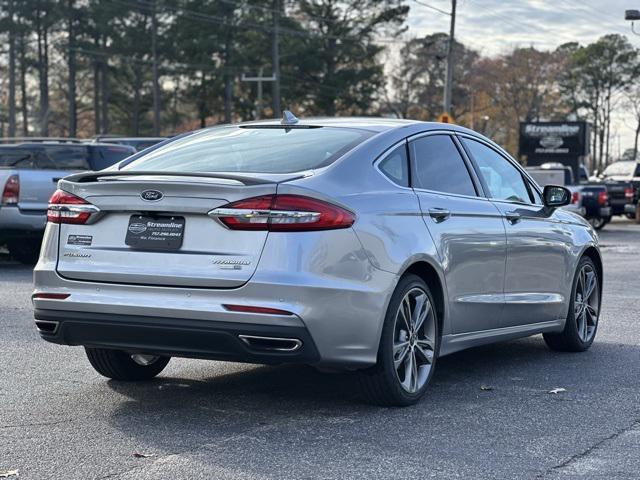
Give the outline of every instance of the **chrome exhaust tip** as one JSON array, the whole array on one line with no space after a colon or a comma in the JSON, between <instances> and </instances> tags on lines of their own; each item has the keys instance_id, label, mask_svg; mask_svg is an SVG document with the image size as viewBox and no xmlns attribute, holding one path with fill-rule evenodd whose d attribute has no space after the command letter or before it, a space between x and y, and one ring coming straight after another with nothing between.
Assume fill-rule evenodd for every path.
<instances>
[{"instance_id":1,"label":"chrome exhaust tip","mask_svg":"<svg viewBox=\"0 0 640 480\"><path fill-rule=\"evenodd\" d=\"M59 326L59 322L55 321L43 320L35 320L37 331L43 334L54 335L57 331Z\"/></svg>"},{"instance_id":2,"label":"chrome exhaust tip","mask_svg":"<svg viewBox=\"0 0 640 480\"><path fill-rule=\"evenodd\" d=\"M303 343L301 340L293 338L268 337L248 335L237 335L249 348L256 350L282 352L293 352L299 350Z\"/></svg>"}]
</instances>

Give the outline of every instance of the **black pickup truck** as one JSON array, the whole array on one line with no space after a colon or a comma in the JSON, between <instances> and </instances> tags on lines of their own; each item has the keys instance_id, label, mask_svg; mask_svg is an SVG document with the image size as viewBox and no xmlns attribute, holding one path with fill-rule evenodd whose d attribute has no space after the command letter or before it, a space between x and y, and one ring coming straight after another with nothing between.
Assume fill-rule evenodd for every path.
<instances>
[{"instance_id":1,"label":"black pickup truck","mask_svg":"<svg viewBox=\"0 0 640 480\"><path fill-rule=\"evenodd\" d=\"M586 218L595 229L600 230L611 220L612 210L610 206L607 188L603 183L588 181L586 170L582 166L579 172L580 176L578 182L574 181L572 169L566 165L549 163L538 167L526 167L529 173L540 186L552 184L563 185L571 191L572 195L570 204L562 208L578 214Z\"/></svg>"},{"instance_id":2,"label":"black pickup truck","mask_svg":"<svg viewBox=\"0 0 640 480\"><path fill-rule=\"evenodd\" d=\"M629 218L635 218L636 204L638 195L636 194L640 188L640 163L628 160L612 162L598 177L598 181L606 186L612 210L612 215L625 215Z\"/></svg>"}]
</instances>

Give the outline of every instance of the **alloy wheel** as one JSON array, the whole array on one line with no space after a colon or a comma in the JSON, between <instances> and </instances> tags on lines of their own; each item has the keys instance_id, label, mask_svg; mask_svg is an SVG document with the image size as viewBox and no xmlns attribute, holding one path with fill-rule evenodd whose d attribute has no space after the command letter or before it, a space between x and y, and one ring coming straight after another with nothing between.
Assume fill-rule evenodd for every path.
<instances>
[{"instance_id":1,"label":"alloy wheel","mask_svg":"<svg viewBox=\"0 0 640 480\"><path fill-rule=\"evenodd\" d=\"M160 357L158 356L153 355L137 354L132 354L131 359L136 363L141 366L147 366L151 365L157 361Z\"/></svg>"},{"instance_id":2,"label":"alloy wheel","mask_svg":"<svg viewBox=\"0 0 640 480\"><path fill-rule=\"evenodd\" d=\"M402 388L409 393L416 393L426 384L433 364L435 352L436 316L428 296L424 290L416 287L407 292L401 302L395 317L393 355L395 371Z\"/></svg>"},{"instance_id":3,"label":"alloy wheel","mask_svg":"<svg viewBox=\"0 0 640 480\"><path fill-rule=\"evenodd\" d=\"M587 264L580 269L576 289L574 301L574 316L576 320L578 335L582 342L586 343L590 341L595 333L598 321L599 307L599 301L600 301L597 276L592 266Z\"/></svg>"},{"instance_id":4,"label":"alloy wheel","mask_svg":"<svg viewBox=\"0 0 640 480\"><path fill-rule=\"evenodd\" d=\"M603 227L606 223L605 219L600 217L596 217L598 218L592 218L588 220L592 227L597 230Z\"/></svg>"}]
</instances>

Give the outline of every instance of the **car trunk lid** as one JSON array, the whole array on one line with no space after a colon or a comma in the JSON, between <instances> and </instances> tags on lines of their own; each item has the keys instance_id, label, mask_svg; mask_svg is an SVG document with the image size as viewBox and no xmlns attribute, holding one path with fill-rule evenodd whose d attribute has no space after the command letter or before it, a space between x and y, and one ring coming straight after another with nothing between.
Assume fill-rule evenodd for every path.
<instances>
[{"instance_id":1,"label":"car trunk lid","mask_svg":"<svg viewBox=\"0 0 640 480\"><path fill-rule=\"evenodd\" d=\"M233 231L226 228L223 224L207 215L209 211L235 201L255 196L275 194L278 182L268 175L259 178L239 175L209 174L173 174L102 172L98 174L80 174L60 183L62 189L82 198L99 208L100 212L86 225L61 224L58 266L58 273L66 278L88 281L184 287L231 288L240 286L248 281L256 269L267 235L267 231ZM154 231L166 231L177 237L172 245L149 244L149 236ZM281 180L296 177L300 174L277 178Z\"/></svg>"}]
</instances>

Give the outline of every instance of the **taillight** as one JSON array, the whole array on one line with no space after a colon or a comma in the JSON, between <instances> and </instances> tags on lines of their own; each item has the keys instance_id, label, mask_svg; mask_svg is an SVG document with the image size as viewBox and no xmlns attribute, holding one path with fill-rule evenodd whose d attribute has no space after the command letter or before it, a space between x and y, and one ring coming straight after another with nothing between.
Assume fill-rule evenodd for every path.
<instances>
[{"instance_id":1,"label":"taillight","mask_svg":"<svg viewBox=\"0 0 640 480\"><path fill-rule=\"evenodd\" d=\"M580 193L576 191L572 192L571 200L571 204L578 204L580 200Z\"/></svg>"},{"instance_id":2,"label":"taillight","mask_svg":"<svg viewBox=\"0 0 640 480\"><path fill-rule=\"evenodd\" d=\"M4 187L1 201L2 205L14 205L18 204L19 195L20 191L20 183L18 175L10 175L7 180Z\"/></svg>"},{"instance_id":3,"label":"taillight","mask_svg":"<svg viewBox=\"0 0 640 480\"><path fill-rule=\"evenodd\" d=\"M59 224L85 224L93 213L97 213L99 209L85 200L62 190L56 190L50 198L47 213L47 221Z\"/></svg>"},{"instance_id":4,"label":"taillight","mask_svg":"<svg viewBox=\"0 0 640 480\"><path fill-rule=\"evenodd\" d=\"M350 227L355 220L354 214L336 205L313 198L304 196L283 194L285 195L269 195L251 198L235 202L213 210L209 212L210 216L218 218L224 225L233 230L303 231L324 230L346 228Z\"/></svg>"},{"instance_id":5,"label":"taillight","mask_svg":"<svg viewBox=\"0 0 640 480\"><path fill-rule=\"evenodd\" d=\"M602 206L606 205L606 204L608 201L608 195L606 191L601 191L598 193L597 202L598 204Z\"/></svg>"},{"instance_id":6,"label":"taillight","mask_svg":"<svg viewBox=\"0 0 640 480\"><path fill-rule=\"evenodd\" d=\"M634 189L632 188L625 188L624 192L625 194L625 198L628 200L633 200L634 196Z\"/></svg>"}]
</instances>

